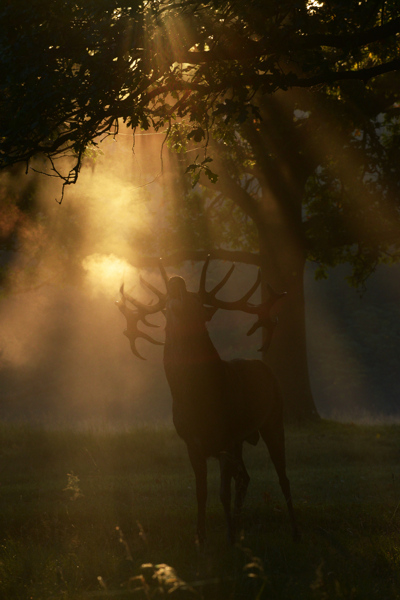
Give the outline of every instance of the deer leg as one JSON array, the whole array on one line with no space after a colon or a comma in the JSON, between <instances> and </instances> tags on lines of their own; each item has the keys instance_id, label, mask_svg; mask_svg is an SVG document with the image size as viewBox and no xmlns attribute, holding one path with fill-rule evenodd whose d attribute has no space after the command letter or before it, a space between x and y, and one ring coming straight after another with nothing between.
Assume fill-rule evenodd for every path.
<instances>
[{"instance_id":1,"label":"deer leg","mask_svg":"<svg viewBox=\"0 0 400 600\"><path fill-rule=\"evenodd\" d=\"M190 461L195 475L196 485L197 509L198 507L197 520L197 539L200 544L205 543L206 533L206 513L207 491L207 463L206 458L202 452L191 446L187 446Z\"/></svg>"},{"instance_id":2,"label":"deer leg","mask_svg":"<svg viewBox=\"0 0 400 600\"><path fill-rule=\"evenodd\" d=\"M285 498L288 509L289 517L292 529L293 539L297 541L300 537L294 513L291 493L289 481L286 474L285 441L284 436L283 419L280 413L277 420L273 419L259 430L266 444L273 463L278 476L281 489Z\"/></svg>"},{"instance_id":3,"label":"deer leg","mask_svg":"<svg viewBox=\"0 0 400 600\"><path fill-rule=\"evenodd\" d=\"M231 544L233 544L235 540L235 527L231 512L231 480L234 475L234 471L233 464L235 459L230 452L221 452L219 456L220 470L220 499L223 506L227 524L228 532L228 539Z\"/></svg>"},{"instance_id":4,"label":"deer leg","mask_svg":"<svg viewBox=\"0 0 400 600\"><path fill-rule=\"evenodd\" d=\"M235 482L234 519L236 527L237 529L240 525L241 515L244 502L250 480L250 478L243 461L242 452L242 442L235 447L236 468L234 476Z\"/></svg>"}]
</instances>

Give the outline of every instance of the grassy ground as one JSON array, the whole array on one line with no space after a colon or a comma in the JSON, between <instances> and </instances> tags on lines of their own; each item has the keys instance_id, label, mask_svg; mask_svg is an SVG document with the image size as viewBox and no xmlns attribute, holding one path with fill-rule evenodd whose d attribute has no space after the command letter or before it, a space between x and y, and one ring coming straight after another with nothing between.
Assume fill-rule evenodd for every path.
<instances>
[{"instance_id":1,"label":"grassy ground","mask_svg":"<svg viewBox=\"0 0 400 600\"><path fill-rule=\"evenodd\" d=\"M168 563L207 600L230 598L256 599L400 598L400 427L342 425L325 422L315 426L287 431L288 470L302 535L301 543L292 542L285 506L265 446L246 447L245 460L252 478L246 502L243 539L237 547L231 548L226 544L224 520L218 497L218 464L211 461L209 467L208 538L206 549L200 553L194 542L195 506L194 482L184 444L168 429L143 429L126 432L96 432L50 431L4 425L0 427L0 597L6 599L94 598L129 597L126 582L139 572L141 563ZM133 597L149 597L143 589Z\"/></svg>"}]
</instances>

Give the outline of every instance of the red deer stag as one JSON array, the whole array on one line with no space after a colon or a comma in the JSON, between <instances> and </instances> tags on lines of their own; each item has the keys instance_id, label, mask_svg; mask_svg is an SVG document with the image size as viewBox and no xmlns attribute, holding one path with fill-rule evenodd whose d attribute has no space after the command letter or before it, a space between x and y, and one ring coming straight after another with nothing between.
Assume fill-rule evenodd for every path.
<instances>
[{"instance_id":1,"label":"red deer stag","mask_svg":"<svg viewBox=\"0 0 400 600\"><path fill-rule=\"evenodd\" d=\"M255 445L261 435L267 446L278 476L281 488L287 504L294 538L299 537L293 511L289 480L286 473L282 398L275 377L261 360L236 360L227 362L221 359L208 334L206 324L218 309L237 310L256 315L258 319L249 331L248 336L261 326L267 330L262 350L268 346L276 323L270 317L270 308L284 294L277 294L269 287L270 299L257 306L248 301L260 285L260 272L254 286L238 301L228 302L215 298L232 273L234 265L212 291L206 292L206 274L209 261L209 256L203 266L198 293L187 292L184 278L176 276L168 278L160 259L160 270L166 286L165 294L141 278L142 284L158 297L157 304L145 305L128 295L121 286L121 300L116 303L128 322L124 333L129 339L132 352L142 359L135 346L136 338L141 337L153 343L159 343L137 328L139 320L151 326L146 317L161 311L166 315L164 366L173 401L173 420L177 433L186 443L191 464L195 474L198 509L197 534L200 543L205 539L205 520L207 489L207 457L219 457L221 478L220 495L227 522L229 539L232 543L250 479L243 461L241 448L245 440ZM235 494L233 516L231 509L231 479L235 480ZM127 307L127 301L133 305L134 309Z\"/></svg>"}]
</instances>

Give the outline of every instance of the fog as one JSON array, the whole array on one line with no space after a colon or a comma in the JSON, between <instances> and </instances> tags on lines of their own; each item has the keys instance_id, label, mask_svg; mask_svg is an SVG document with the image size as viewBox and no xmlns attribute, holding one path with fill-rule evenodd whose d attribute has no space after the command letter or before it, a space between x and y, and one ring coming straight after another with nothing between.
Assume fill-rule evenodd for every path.
<instances>
[{"instance_id":1,"label":"fog","mask_svg":"<svg viewBox=\"0 0 400 600\"><path fill-rule=\"evenodd\" d=\"M139 273L133 266L137 241L147 238L154 241L152 250L157 251L157 228L160 215L160 142L147 143L146 158L140 150L140 136L132 153L132 135L102 145L103 157L83 168L77 185L67 189L61 206L55 201L61 198L61 186L58 180L34 173L3 176L3 186L19 200L29 186L35 196L35 220L17 213L15 207L3 203L1 223L3 238L18 220L17 240L12 251L3 252L2 264L11 264L10 275L4 286L0 307L0 349L1 417L14 420L36 420L57 423L134 423L169 419L170 409L161 361L162 350L146 349L147 362L137 361L130 352L128 341L123 335L124 320L114 303L121 285L140 294ZM155 274L149 273L147 278L151 281Z\"/></svg>"},{"instance_id":2,"label":"fog","mask_svg":"<svg viewBox=\"0 0 400 600\"><path fill-rule=\"evenodd\" d=\"M162 280L158 271L133 268L136 256L147 249L152 255L163 254L165 242L159 232L166 218L165 204L169 197L172 173L167 155L160 161L162 136L137 136L133 153L131 136L127 134L106 142L102 149L104 155L84 167L77 184L67 188L61 207L55 200L61 197L61 182L50 177L20 172L3 175L1 229L3 239L9 239L17 228L17 241L1 252L1 266L12 266L0 300L0 418L11 421L26 421L54 425L129 427L136 424L171 423L171 401L162 366L162 349L142 340L137 341L138 350L148 360L142 361L131 355L128 340L122 335L125 320L114 304L122 282L132 295L150 302L151 296L140 287L139 273L162 290ZM311 265L306 276L308 339L312 385L317 407L322 417L365 422L394 422L398 420L399 372L398 344L400 333L398 270L382 269L371 281L368 292L362 298L344 282L345 268L335 271L327 282L315 282ZM211 334L223 358L256 357L260 341L244 336L250 324L239 316L223 315L219 311L213 321ZM35 218L15 209L15 204L7 202L7 193L19 199L35 197ZM199 267L189 262L168 272L178 272L188 278L189 290L197 288ZM256 269L238 265L231 285L236 289L252 280ZM162 342L164 321L161 315L150 334Z\"/></svg>"},{"instance_id":3,"label":"fog","mask_svg":"<svg viewBox=\"0 0 400 600\"><path fill-rule=\"evenodd\" d=\"M400 333L400 270L398 266L382 266L369 279L366 290L362 295L348 285L345 279L351 272L345 265L332 271L327 281L314 281L314 269L310 267L306 275L306 296L309 363L314 394L321 414L333 419L369 423L397 423L400 419L399 399L400 395L400 355L399 351Z\"/></svg>"}]
</instances>

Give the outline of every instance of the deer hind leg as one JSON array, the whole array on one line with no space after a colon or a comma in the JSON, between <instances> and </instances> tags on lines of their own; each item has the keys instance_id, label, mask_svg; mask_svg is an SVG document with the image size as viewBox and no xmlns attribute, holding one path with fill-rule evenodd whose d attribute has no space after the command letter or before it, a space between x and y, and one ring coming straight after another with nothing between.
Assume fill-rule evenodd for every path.
<instances>
[{"instance_id":1,"label":"deer hind leg","mask_svg":"<svg viewBox=\"0 0 400 600\"><path fill-rule=\"evenodd\" d=\"M220 498L224 509L228 530L228 539L232 545L235 541L235 534L239 524L242 509L250 478L243 462L242 455L242 444L240 443L227 451L220 453L219 457L220 467ZM235 490L234 511L232 516L231 503L231 483L233 477L235 484Z\"/></svg>"},{"instance_id":2,"label":"deer hind leg","mask_svg":"<svg viewBox=\"0 0 400 600\"><path fill-rule=\"evenodd\" d=\"M190 461L195 475L197 504L198 511L197 516L197 537L198 543L202 545L205 541L206 535L206 513L207 491L207 463L206 458L203 453L196 448L188 445L187 447Z\"/></svg>"},{"instance_id":3,"label":"deer hind leg","mask_svg":"<svg viewBox=\"0 0 400 600\"><path fill-rule=\"evenodd\" d=\"M280 486L287 504L290 522L292 529L293 539L297 540L300 538L293 508L290 484L286 472L285 443L283 423L283 419L280 413L277 419L272 419L259 430L266 444L273 463L279 479Z\"/></svg>"},{"instance_id":4,"label":"deer hind leg","mask_svg":"<svg viewBox=\"0 0 400 600\"><path fill-rule=\"evenodd\" d=\"M235 490L234 513L234 520L237 528L240 524L242 511L246 494L250 480L250 477L243 462L242 451L242 445L240 442L235 448L236 468L234 476L235 482Z\"/></svg>"}]
</instances>

